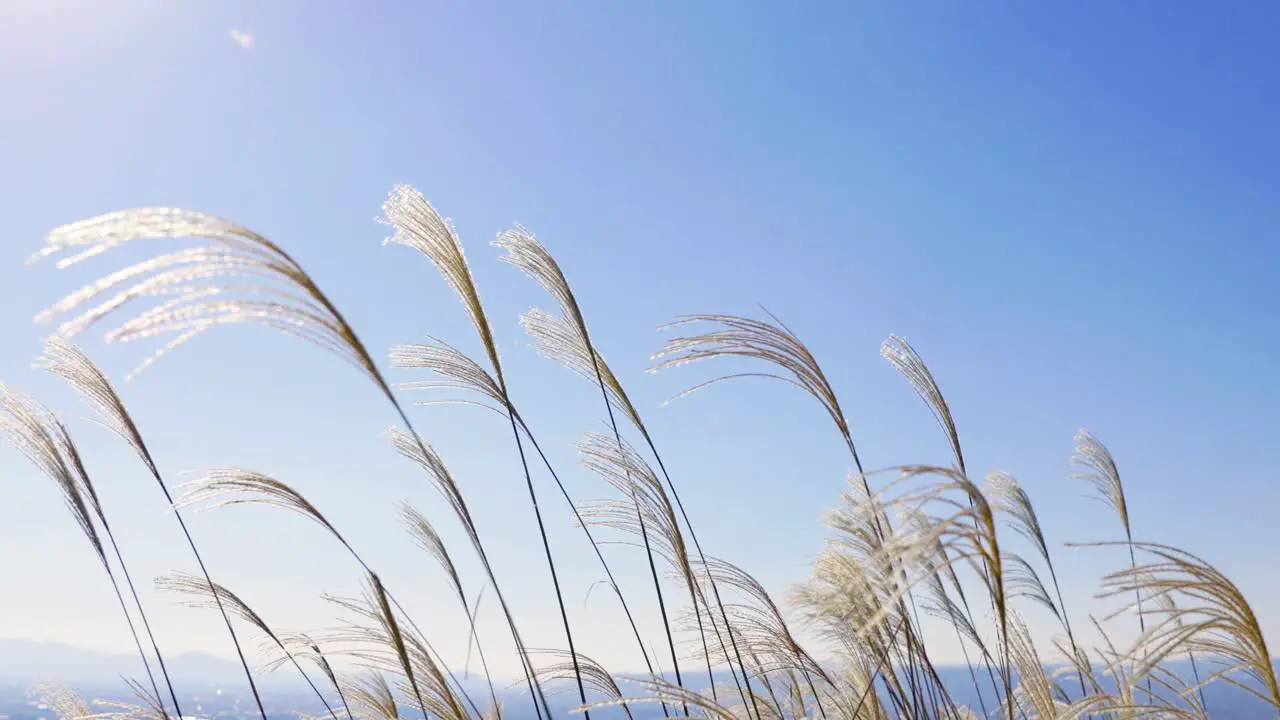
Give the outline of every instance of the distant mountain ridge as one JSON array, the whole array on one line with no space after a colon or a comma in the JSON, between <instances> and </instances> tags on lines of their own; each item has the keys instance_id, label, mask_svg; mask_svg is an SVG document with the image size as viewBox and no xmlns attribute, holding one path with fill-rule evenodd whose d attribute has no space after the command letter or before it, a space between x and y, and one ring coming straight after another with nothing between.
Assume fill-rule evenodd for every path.
<instances>
[{"instance_id":1,"label":"distant mountain ridge","mask_svg":"<svg viewBox=\"0 0 1280 720\"><path fill-rule=\"evenodd\" d=\"M11 682L28 682L51 681L68 684L98 684L118 682L121 675L140 677L144 674L141 663L135 654L102 652L61 643L13 639L0 639L0 680ZM239 664L201 651L166 655L166 664L175 680L194 681L198 679L203 684L217 684L242 680L243 674Z\"/></svg>"},{"instance_id":2,"label":"distant mountain ridge","mask_svg":"<svg viewBox=\"0 0 1280 720\"><path fill-rule=\"evenodd\" d=\"M142 665L134 654L101 652L60 643L0 638L0 687L29 687L41 682L53 682L75 688L122 688L121 676L143 679ZM200 652L189 652L166 656L166 662L174 683L192 690L224 687L233 694L243 694L244 674L235 661ZM1274 711L1246 693L1219 681L1205 690L1211 717L1231 720L1274 717ZM306 694L295 695L305 687L295 674L283 671L267 674L256 674L255 678L265 692L287 693L289 697L276 697L277 701L299 703L297 710L316 712L318 707L310 707L314 698ZM962 666L937 667L940 677L957 702L975 708L978 704L967 669ZM527 701L527 692L522 685L512 685L504 681L496 686L504 705L516 711L511 717L523 717L518 708ZM487 697L487 687L482 677L455 671L477 700ZM576 704L576 692L551 693L552 706L558 712L566 712ZM686 687L692 690L706 690L706 675L696 673L686 679ZM660 717L657 706L636 706L636 718ZM1190 673L1184 662L1169 663L1167 669L1189 679ZM730 676L724 670L716 672L717 682L732 687ZM570 690L568 683L551 683L547 690ZM642 690L634 684L623 682L624 689L641 694ZM990 701L989 688L984 688Z\"/></svg>"}]
</instances>

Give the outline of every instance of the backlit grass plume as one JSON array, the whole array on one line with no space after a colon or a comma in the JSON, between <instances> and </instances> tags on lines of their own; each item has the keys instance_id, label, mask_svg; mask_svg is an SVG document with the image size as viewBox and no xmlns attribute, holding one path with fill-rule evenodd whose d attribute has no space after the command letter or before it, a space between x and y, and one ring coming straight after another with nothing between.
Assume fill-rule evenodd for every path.
<instances>
[{"instance_id":1,"label":"backlit grass plume","mask_svg":"<svg viewBox=\"0 0 1280 720\"><path fill-rule=\"evenodd\" d=\"M60 227L49 233L46 245L33 259L68 253L56 262L59 269L76 265L123 245L146 240L196 238L203 244L164 253L123 268L72 293L35 317L38 323L69 315L58 327L58 335L68 339L110 316L117 316L142 300L162 300L159 304L138 312L106 332L106 340L123 342L165 336L172 338L135 370L134 375L170 350L219 325L253 322L298 337L339 355L376 381L376 368L348 325L307 274L285 251L263 236L233 222L203 213L172 208L146 208L109 213Z\"/></svg>"},{"instance_id":2,"label":"backlit grass plume","mask_svg":"<svg viewBox=\"0 0 1280 720\"><path fill-rule=\"evenodd\" d=\"M1148 611L1153 618L1150 629L1143 633L1135 648L1135 675L1148 675L1175 654L1189 652L1214 659L1221 667L1210 677L1223 680L1259 698L1280 712L1280 686L1266 639L1253 608L1235 583L1220 571L1196 555L1167 545L1141 542L1129 545L1144 553L1145 562L1109 574L1104 580L1102 597L1115 597L1134 593L1151 597L1168 597L1180 602L1154 604L1155 608ZM1242 671L1257 684L1243 683L1232 675Z\"/></svg>"},{"instance_id":3,"label":"backlit grass plume","mask_svg":"<svg viewBox=\"0 0 1280 720\"><path fill-rule=\"evenodd\" d=\"M797 387L817 401L835 424L856 459L850 427L834 390L809 349L790 329L776 321L772 323L733 315L692 315L683 317L660 328L664 330L696 325L710 325L711 329L701 333L670 338L654 357L655 362L649 372L656 372L701 361L720 358L737 358L761 361L775 366L780 372L741 372L719 376L695 385L676 396L678 398L727 380L756 377L778 380Z\"/></svg>"},{"instance_id":4,"label":"backlit grass plume","mask_svg":"<svg viewBox=\"0 0 1280 720\"><path fill-rule=\"evenodd\" d=\"M931 372L915 350L906 339L892 334L881 346L881 355L902 374L921 397L946 435L958 467L962 472L966 471L964 458L955 421L950 409Z\"/></svg>"}]
</instances>

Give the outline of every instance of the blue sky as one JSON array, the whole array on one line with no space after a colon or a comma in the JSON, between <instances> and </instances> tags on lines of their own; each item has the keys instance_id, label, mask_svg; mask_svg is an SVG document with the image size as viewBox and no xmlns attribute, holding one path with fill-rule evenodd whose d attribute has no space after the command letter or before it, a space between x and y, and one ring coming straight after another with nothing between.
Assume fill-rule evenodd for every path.
<instances>
[{"instance_id":1,"label":"blue sky","mask_svg":"<svg viewBox=\"0 0 1280 720\"><path fill-rule=\"evenodd\" d=\"M842 488L849 461L817 405L779 385L727 385L662 408L661 400L711 373L711 367L645 376L658 324L684 312L752 313L762 302L807 340L839 390L867 466L947 461L946 446L923 405L876 351L889 332L907 336L930 364L953 408L972 470L1007 469L1026 484L1055 540L1116 539L1117 524L1068 474L1073 432L1087 425L1114 450L1126 481L1137 535L1197 550L1240 582L1272 635L1280 632L1280 580L1269 569L1280 532L1248 511L1280 501L1267 451L1280 428L1278 375L1280 108L1274 97L1280 9L1266 2L1207 9L1184 3L811 4L797 8L716 4L472 6L454 3L319 11L305 4L124 2L93 7L54 3L0 9L0 232L0 377L68 413L83 414L68 392L29 368L43 332L29 318L67 291L124 263L123 255L64 272L23 262L51 226L121 207L174 204L225 215L269 235L296 255L376 351L432 333L479 351L458 305L425 260L379 243L387 231L372 221L393 184L411 182L457 223L501 343L514 394L578 498L601 496L600 483L574 468L573 441L602 420L592 389L533 353L517 327L518 312L547 299L497 258L488 241L519 221L560 257L601 346L644 411L710 552L741 563L780 593L803 576L824 535L818 521ZM410 499L461 542L441 503L380 437L394 417L364 382L339 362L255 328L229 328L192 343L123 389L166 472L239 464L297 484L377 565L455 659L466 651L459 618L433 566L400 534L393 502ZM8 450L0 451L0 634L123 650L130 644L109 589L50 487ZM315 528L266 509L198 515L194 526L215 574L284 628L317 628L334 622L320 592L352 593L359 574ZM469 491L533 646L561 645L509 429L468 409L420 408L413 416ZM160 497L122 448L90 423L74 424L139 577L190 566ZM565 508L538 477L586 651L620 670L639 665L605 593L587 591L599 575ZM165 649L230 653L213 617L148 596ZM1104 551L1062 550L1067 602L1082 620L1099 573L1118 560ZM105 346L92 337L84 345L118 379L148 352L143 347ZM639 556L619 549L615 560L638 599L645 581ZM499 622L489 613L485 631L500 642ZM936 655L958 658L940 635ZM656 639L655 613L640 618Z\"/></svg>"}]
</instances>

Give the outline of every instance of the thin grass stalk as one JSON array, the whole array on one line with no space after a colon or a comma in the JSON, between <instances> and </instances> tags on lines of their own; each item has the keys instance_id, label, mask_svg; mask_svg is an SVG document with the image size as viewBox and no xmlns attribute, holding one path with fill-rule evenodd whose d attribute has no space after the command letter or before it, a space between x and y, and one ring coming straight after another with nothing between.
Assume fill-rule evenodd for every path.
<instances>
[{"instance_id":1,"label":"thin grass stalk","mask_svg":"<svg viewBox=\"0 0 1280 720\"><path fill-rule=\"evenodd\" d=\"M1057 618L1067 634L1071 657L1077 657L1080 651L1075 639L1056 574L1056 567L1037 513L1026 490L1009 474L996 472L989 475L989 483L1000 507L1010 517L1009 524L1013 530L1024 537L1035 549L1044 561L1049 572L1057 600L1056 607L1049 603L1045 603ZM1080 683L1082 698L1087 692L1082 668L1077 667L1077 677ZM1066 695L1065 702L1069 704L1073 701ZM1043 600L1049 600L1046 593Z\"/></svg>"},{"instance_id":2,"label":"thin grass stalk","mask_svg":"<svg viewBox=\"0 0 1280 720\"><path fill-rule=\"evenodd\" d=\"M638 501L633 491L632 501L635 508L638 526L640 530L651 576L654 585L664 631L667 641L677 686L684 687L666 606L648 535L648 531ZM707 669L709 686L714 702L716 699L715 680L712 671L708 654ZM706 640L699 621L699 629L705 653L707 649ZM687 702L682 705L685 715L689 714ZM667 711L665 700L662 704L665 715Z\"/></svg>"},{"instance_id":3,"label":"thin grass stalk","mask_svg":"<svg viewBox=\"0 0 1280 720\"><path fill-rule=\"evenodd\" d=\"M1207 705L1204 694L1204 685L1201 678L1196 657L1194 651L1189 651L1188 655L1196 684L1196 690L1200 705L1206 716L1208 713Z\"/></svg>"},{"instance_id":4,"label":"thin grass stalk","mask_svg":"<svg viewBox=\"0 0 1280 720\"><path fill-rule=\"evenodd\" d=\"M127 622L130 633L134 639L136 648L143 663L146 674L155 694L158 699L160 694L155 678L142 645L138 631L128 610L126 602L113 572L104 565L104 567L111 582L112 587ZM168 717L166 712L165 717Z\"/></svg>"},{"instance_id":5,"label":"thin grass stalk","mask_svg":"<svg viewBox=\"0 0 1280 720\"><path fill-rule=\"evenodd\" d=\"M354 720L354 716L351 712L345 693L337 676L327 658L318 645L309 636L300 633L295 635L310 653L310 659L318 665L323 673L333 686L343 707L346 719Z\"/></svg>"},{"instance_id":6,"label":"thin grass stalk","mask_svg":"<svg viewBox=\"0 0 1280 720\"><path fill-rule=\"evenodd\" d=\"M467 691L464 685L448 667L443 661L443 657L431 644L427 637L393 594L380 580L380 590L404 619L423 644L424 648L436 657L438 662L457 687L460 693L476 713L478 718L484 716ZM376 574L366 562L348 544L347 549L360 566L371 576ZM471 619L471 633L474 634L474 619ZM489 684L492 695L493 690L491 679Z\"/></svg>"},{"instance_id":7,"label":"thin grass stalk","mask_svg":"<svg viewBox=\"0 0 1280 720\"><path fill-rule=\"evenodd\" d=\"M874 678L878 675L883 679L888 675L894 675L891 667L888 673L885 672L886 664L890 658L887 653L880 658L878 666L870 676L870 681L852 712L849 716L851 718L857 718L862 708L875 688ZM900 631L907 621L905 617L899 620L898 627L891 633L890 640Z\"/></svg>"},{"instance_id":8,"label":"thin grass stalk","mask_svg":"<svg viewBox=\"0 0 1280 720\"><path fill-rule=\"evenodd\" d=\"M642 430L642 434L662 473L668 488L671 492L687 528L701 563L706 566L706 557L700 545L691 522L654 443L648 433ZM709 584L723 620L728 626L728 616L716 583L712 580ZM731 635L729 640L736 659L745 676L745 665L735 639ZM746 704L747 696L738 680L736 672L730 662L729 669ZM753 695L751 695L751 706L758 720L762 717ZM723 649L724 643L714 622L712 627Z\"/></svg>"},{"instance_id":9,"label":"thin grass stalk","mask_svg":"<svg viewBox=\"0 0 1280 720\"><path fill-rule=\"evenodd\" d=\"M1093 484L1101 498L1113 507L1121 522L1128 546L1131 570L1137 568L1136 556L1127 499L1116 461L1104 444L1086 430L1082 429L1076 435L1076 447L1072 461L1087 469L1078 476ZM1140 588L1135 587L1134 591L1139 625L1141 635L1146 633L1145 612ZM1149 698L1153 698L1151 682L1148 677L1146 687Z\"/></svg>"},{"instance_id":10,"label":"thin grass stalk","mask_svg":"<svg viewBox=\"0 0 1280 720\"><path fill-rule=\"evenodd\" d=\"M637 520L659 607L664 630L668 644L677 686L684 687L663 593L659 579L645 521L641 512L638 499L633 492L632 499L636 509ZM577 303L566 281L563 285L573 309L578 328L592 361L592 371L595 376L607 414L610 426L621 453L623 445L613 408L606 390L598 356L590 339L585 320L581 314ZM708 659L708 677L713 700L717 700L714 675L711 668L705 633L697 607L695 598L695 612L698 616L699 635ZM689 713L688 704L684 702L683 707L686 717ZM666 714L666 705L664 701L663 709Z\"/></svg>"},{"instance_id":11,"label":"thin grass stalk","mask_svg":"<svg viewBox=\"0 0 1280 720\"><path fill-rule=\"evenodd\" d=\"M478 292L455 231L416 190L406 185L394 187L384 205L385 223L395 228L395 234L386 241L405 245L419 251L433 263L462 302L489 356L510 424L551 577L566 639L575 669L575 676L582 704L586 705L585 686L581 672L577 666L578 658L558 576L523 445L490 325L484 313ZM530 676L535 675L527 656L525 660ZM584 711L585 717L589 720L589 712Z\"/></svg>"},{"instance_id":12,"label":"thin grass stalk","mask_svg":"<svg viewBox=\"0 0 1280 720\"><path fill-rule=\"evenodd\" d=\"M540 243L521 227L515 231L503 234L495 244L510 251L507 260L540 283L557 301L564 313L570 318L579 336L581 347L574 349L590 359L591 372L601 391L612 431L621 453L622 442L610 398L605 386L600 358L596 351L579 304L559 265ZM669 646L672 650L673 666L680 684L679 667L661 588L656 572L656 567L639 504L633 496L643 541L662 615ZM615 391L631 410L632 419L653 450L653 442L618 384ZM701 614L697 612L700 636L705 650L707 646L705 631L701 626ZM713 672L707 667L713 700L717 700ZM677 495L673 492L692 537L692 528ZM741 656L735 646L735 654L745 674ZM745 704L747 700L740 684L739 690ZM727 623L727 616L721 603L720 609ZM698 608L696 595L693 599L695 612ZM698 545L699 556L705 563L705 559ZM690 583L691 595L695 591ZM669 476L666 483L671 486Z\"/></svg>"},{"instance_id":13,"label":"thin grass stalk","mask_svg":"<svg viewBox=\"0 0 1280 720\"><path fill-rule=\"evenodd\" d=\"M511 632L521 659L537 716L540 720L543 716L542 710L538 706L539 700L550 717L550 710L540 683L537 679L528 656L528 651L520 635L494 571L477 533L472 537L475 550L488 579L493 588L501 609ZM382 385L384 392L391 402L401 420L405 425L418 451L426 455L430 452L425 443L413 427L400 404L384 381Z\"/></svg>"},{"instance_id":14,"label":"thin grass stalk","mask_svg":"<svg viewBox=\"0 0 1280 720\"><path fill-rule=\"evenodd\" d=\"M406 383L401 387L419 390L459 390L478 395L482 400L459 400L425 401L418 404L429 405L446 403L470 405L503 414L497 406L507 404L493 375L463 353L442 340L431 338L429 343L400 345L391 350L391 364L397 367L426 369L438 378L433 380ZM647 668L653 675L653 666L629 606L618 585L611 569L580 511L542 449L528 424L517 410L514 414L518 426L535 450L578 522L594 551L627 618ZM664 713L669 712L664 704ZM493 401L492 405L483 400Z\"/></svg>"},{"instance_id":15,"label":"thin grass stalk","mask_svg":"<svg viewBox=\"0 0 1280 720\"><path fill-rule=\"evenodd\" d=\"M904 338L892 335L881 345L881 355L905 377L928 407L946 436L960 472L967 477L967 470L962 448L953 416L947 402L930 370L909 342ZM982 558L982 570L985 582L991 582L987 560ZM966 600L964 604L972 624L972 616ZM988 654L988 674L991 671ZM993 599L992 611L996 610ZM1002 670L1004 676L1008 671ZM972 498L969 505L972 509Z\"/></svg>"},{"instance_id":16,"label":"thin grass stalk","mask_svg":"<svg viewBox=\"0 0 1280 720\"><path fill-rule=\"evenodd\" d=\"M220 600L215 597L215 601L236 651L238 659L245 673L250 689L263 720L268 720L263 704L240 643L227 613ZM160 481L166 498L174 512L175 516L186 539L204 579L212 592L215 586L187 528L185 522L174 505L171 495L157 473L155 478Z\"/></svg>"},{"instance_id":17,"label":"thin grass stalk","mask_svg":"<svg viewBox=\"0 0 1280 720\"><path fill-rule=\"evenodd\" d=\"M67 381L90 406L95 408L113 430L129 443L161 490L165 500L171 509L189 548L211 593L215 585L181 513L137 425L113 386L101 371L81 350L59 339L53 339L46 347L45 361L42 366ZM262 719L267 720L262 701L240 643L227 613L220 600L215 600Z\"/></svg>"},{"instance_id":18,"label":"thin grass stalk","mask_svg":"<svg viewBox=\"0 0 1280 720\"><path fill-rule=\"evenodd\" d=\"M982 692L981 685L969 654L964 640L958 628L955 629L957 640L960 645L964 659L974 687L974 690L978 697L979 707L983 717L988 717L988 712Z\"/></svg>"},{"instance_id":19,"label":"thin grass stalk","mask_svg":"<svg viewBox=\"0 0 1280 720\"><path fill-rule=\"evenodd\" d=\"M532 481L523 444L516 421L514 409L506 395L505 385L499 370L498 378L506 403L511 428L517 447L531 502L552 581L565 635L575 671L575 677L582 704L586 704L585 686L578 663L578 656L573 638L560 584L544 523ZM584 709L583 713L585 720L590 720L590 712ZM550 707L547 711L550 718Z\"/></svg>"},{"instance_id":20,"label":"thin grass stalk","mask_svg":"<svg viewBox=\"0 0 1280 720\"><path fill-rule=\"evenodd\" d=\"M967 620L971 626L976 627L973 614L965 593L953 569L948 562L946 569L959 598ZM979 641L977 647L997 701L999 700L999 687L993 668L993 659L987 647ZM985 703L981 703L984 707L984 717L986 717Z\"/></svg>"},{"instance_id":21,"label":"thin grass stalk","mask_svg":"<svg viewBox=\"0 0 1280 720\"><path fill-rule=\"evenodd\" d=\"M1079 649L1072 630L1056 573L1054 564L1046 556L1046 562L1061 612L1063 625L1073 654L1078 653ZM1082 669L1077 667L1077 673L1081 688L1082 696L1088 693L1085 683Z\"/></svg>"},{"instance_id":22,"label":"thin grass stalk","mask_svg":"<svg viewBox=\"0 0 1280 720\"><path fill-rule=\"evenodd\" d=\"M95 512L111 547L128 589L148 640L154 652L177 717L182 718L180 706L162 654L159 649L136 589L97 492L88 475L78 451L67 435L67 451L72 466L81 480L90 499L90 505ZM162 698L144 654L143 661L157 699Z\"/></svg>"},{"instance_id":23,"label":"thin grass stalk","mask_svg":"<svg viewBox=\"0 0 1280 720\"><path fill-rule=\"evenodd\" d=\"M164 680L169 692L170 698L174 705L175 715L179 718L183 717L180 706L162 654L159 649L135 588L120 551L111 532L104 523L104 527L122 572L147 636L155 654ZM158 689L153 687L157 698L161 697Z\"/></svg>"},{"instance_id":24,"label":"thin grass stalk","mask_svg":"<svg viewBox=\"0 0 1280 720\"><path fill-rule=\"evenodd\" d=\"M256 472L233 469L210 470L208 477L189 484L193 487L182 504L196 504L206 499L213 500L215 508L240 504L264 504L298 513L322 526L347 552L363 570L366 575L375 574L371 567L330 521L311 503L296 490L282 482ZM418 636L425 653L445 669L449 678L479 718L482 713L463 685L445 664L442 657L408 613L383 583L382 590ZM232 499L219 502L215 499L229 493L249 493L249 499ZM474 635L474 619L468 609L468 617ZM406 506L406 512L417 513ZM467 610L465 599L462 606Z\"/></svg>"},{"instance_id":25,"label":"thin grass stalk","mask_svg":"<svg viewBox=\"0 0 1280 720\"><path fill-rule=\"evenodd\" d=\"M464 601L464 610L467 614L469 626L467 660L464 664L464 673L468 672L471 645L475 645L486 679L495 713L499 706L492 677L482 645L478 640L477 631L477 619L484 588L482 587L477 596L475 602L469 605ZM445 670L453 677L451 672L446 666ZM484 717L481 713L477 710L477 716ZM424 645L427 639L423 638ZM464 697L467 694L463 690Z\"/></svg>"},{"instance_id":26,"label":"thin grass stalk","mask_svg":"<svg viewBox=\"0 0 1280 720\"><path fill-rule=\"evenodd\" d=\"M578 510L538 442L522 419L517 415L521 425L539 457L561 491L570 507L578 524L582 527L606 575L608 581L618 599L641 652L643 660L650 675L657 676L631 611L598 544L591 533L588 523L583 519ZM680 674L661 591L658 586L659 604L671 652L678 685L683 686L680 680ZM652 562L652 556L646 531L643 535L647 555L650 559L650 568L656 579L656 570ZM668 705L664 700L661 704L665 716L669 717ZM637 514L640 512L637 502Z\"/></svg>"},{"instance_id":27,"label":"thin grass stalk","mask_svg":"<svg viewBox=\"0 0 1280 720\"><path fill-rule=\"evenodd\" d=\"M334 720L338 720L338 716L322 693L280 637L264 618L235 593L221 585L216 585L211 592L200 578L184 574L170 574L157 579L156 584L159 588L195 598L184 603L190 607L207 608L215 605L211 600L216 596L227 606L231 608L231 612L263 633L283 655L283 660L291 663L311 689Z\"/></svg>"},{"instance_id":28,"label":"thin grass stalk","mask_svg":"<svg viewBox=\"0 0 1280 720\"><path fill-rule=\"evenodd\" d=\"M339 720L338 716L323 694L300 664L294 655L284 644L280 639L272 634L271 638L283 653L287 659L298 672L324 706L326 710L334 720ZM341 697L341 692L339 689L339 695L345 708L346 704L345 699ZM347 710L349 714L349 707Z\"/></svg>"},{"instance_id":29,"label":"thin grass stalk","mask_svg":"<svg viewBox=\"0 0 1280 720\"><path fill-rule=\"evenodd\" d=\"M469 625L468 653L472 642L475 642L482 669L485 675L491 699L492 707L496 710L499 706L494 685L482 644L478 642L476 626L476 619L478 615L478 607L473 611L464 598L462 602L464 612L467 616ZM479 716L478 709L471 703ZM445 668L452 678L452 673ZM425 637L423 638L424 646L426 643ZM463 691L464 697L467 692Z\"/></svg>"},{"instance_id":30,"label":"thin grass stalk","mask_svg":"<svg viewBox=\"0 0 1280 720\"><path fill-rule=\"evenodd\" d=\"M648 530L641 511L638 499L633 491L631 500L636 509L637 520L659 607L661 619L668 644L673 670L678 688L684 687L665 601L648 535ZM584 321L580 321L579 328L592 359L592 368L600 390L612 432L621 453L623 446L615 416L605 386L598 359ZM708 660L707 672L713 701L717 700L714 675L710 665L710 656L707 652L706 636L698 613L699 635ZM687 702L682 705L685 715L689 714ZM663 712L667 714L667 704L662 702ZM573 308L577 308L576 300L572 300ZM564 288L569 293L567 283Z\"/></svg>"}]
</instances>

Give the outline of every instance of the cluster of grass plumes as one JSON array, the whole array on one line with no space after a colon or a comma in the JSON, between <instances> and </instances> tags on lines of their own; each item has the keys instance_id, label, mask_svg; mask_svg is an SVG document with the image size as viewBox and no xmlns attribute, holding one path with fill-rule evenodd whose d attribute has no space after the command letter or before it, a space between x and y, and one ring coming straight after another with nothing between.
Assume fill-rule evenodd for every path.
<instances>
[{"instance_id":1,"label":"cluster of grass plumes","mask_svg":"<svg viewBox=\"0 0 1280 720\"><path fill-rule=\"evenodd\" d=\"M881 352L917 391L945 435L953 456L947 466L906 465L867 473L836 390L805 343L777 319L699 314L672 323L680 332L655 355L654 371L723 358L759 365L697 383L692 389L746 376L782 380L818 401L848 452L852 471L808 580L779 600L739 564L707 553L651 429L592 339L587 320L558 262L522 227L500 234L494 245L550 295L554 311L533 308L521 320L540 351L598 387L607 433L589 433L580 445L583 466L600 478L604 498L580 503L566 489L528 421L513 404L494 334L456 231L415 189L395 187L383 208L391 242L419 252L457 295L485 353L479 361L437 337L391 349L390 364L420 375L399 387L390 383L352 327L306 271L277 244L238 224L193 211L157 208L112 213L54 230L38 257L61 256L58 267L81 263L133 241L153 240L161 253L72 292L37 319L63 318L38 365L64 379L135 452L171 507L200 573L165 575L156 584L188 605L220 612L262 717L267 718L254 678L277 669L301 674L331 718L494 720L507 713L492 682L481 696L460 682L424 630L345 535L293 485L253 470L224 468L205 471L175 496L118 392L71 338L97 324L111 324L106 340L169 339L142 367L214 326L256 322L302 339L346 359L390 405L396 422L387 439L444 498L452 518L431 518L407 504L400 507L410 544L426 551L469 620L465 631L487 674L493 651L477 641L478 604L488 591L512 639L533 714L550 719L549 682L568 681L586 717L593 710L634 716L643 703L667 716L773 720L788 718L1067 718L1208 717L1203 686L1231 683L1280 711L1280 689L1263 633L1246 599L1227 577L1193 554L1136 538L1118 466L1105 445L1084 430L1077 436L1074 462L1119 520L1114 529L1130 561L1105 577L1098 596L1122 603L1102 618L1065 606L1054 550L1026 489L1006 473L976 477L967 469L957 424L933 375L910 343L891 336ZM521 464L513 479L528 493L560 618L564 646L538 650L525 645L515 608L489 560L496 551L473 516L466 484L414 427L398 393L424 390L451 394L421 403L462 402L489 408L508 426ZM347 620L339 628L279 629L212 576L182 518L189 506L228 508L245 504L272 506L308 517L350 556L367 589L361 598L328 597ZM0 385L0 429L57 486L114 588L148 677L129 685L140 699L99 715L167 720L184 714L174 687L95 488L66 425L34 401ZM544 520L529 465L544 466L594 554L647 673L625 678L579 651ZM624 595L597 534L621 534L643 552L644 595ZM928 626L954 632L972 683L962 704L931 656ZM90 716L92 707L67 689L48 687L40 692L63 720ZM1036 644L1020 615L1031 607L1047 610L1063 633L1048 646ZM270 661L251 667L237 632L257 635ZM456 567L464 552L483 570L480 587L467 587ZM637 603L653 603L662 627L641 629L632 611ZM434 524L447 521L461 526L467 544L450 548ZM1134 623L1138 638L1123 648L1112 643L1109 627ZM1078 630L1086 618L1104 641L1099 649L1083 646ZM1173 659L1188 659L1196 677L1188 681L1168 668Z\"/></svg>"}]
</instances>

